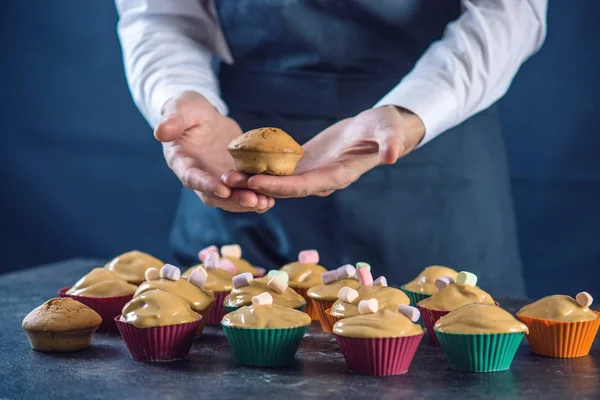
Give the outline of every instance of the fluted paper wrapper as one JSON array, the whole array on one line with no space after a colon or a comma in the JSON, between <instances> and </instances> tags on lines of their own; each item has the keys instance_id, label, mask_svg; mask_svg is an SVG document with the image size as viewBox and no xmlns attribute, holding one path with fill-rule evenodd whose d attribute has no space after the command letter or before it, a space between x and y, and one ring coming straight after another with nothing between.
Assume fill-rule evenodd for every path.
<instances>
[{"instance_id":1,"label":"fluted paper wrapper","mask_svg":"<svg viewBox=\"0 0 600 400\"><path fill-rule=\"evenodd\" d=\"M419 306L417 306L421 314L421 318L431 340L431 343L439 346L439 342L434 329L435 323L443 316L449 313L449 311L441 311L433 310Z\"/></svg>"},{"instance_id":2,"label":"fluted paper wrapper","mask_svg":"<svg viewBox=\"0 0 600 400\"><path fill-rule=\"evenodd\" d=\"M452 369L460 371L473 372L495 372L508 370L525 333L520 332L516 333L492 334L464 334L444 333L437 331L437 336Z\"/></svg>"},{"instance_id":3,"label":"fluted paper wrapper","mask_svg":"<svg viewBox=\"0 0 600 400\"><path fill-rule=\"evenodd\" d=\"M597 333L600 326L600 313L596 311L599 316L596 320L591 321L571 322L564 322L554 321L517 315L520 320L528 326L529 332L527 339L532 352L539 355L560 358L572 358L584 356L589 353Z\"/></svg>"},{"instance_id":4,"label":"fluted paper wrapper","mask_svg":"<svg viewBox=\"0 0 600 400\"><path fill-rule=\"evenodd\" d=\"M115 316L121 315L122 307L133 298L133 295L100 298L72 295L65 293L72 287L66 287L61 289L60 289L58 293L60 297L69 297L87 306L97 312L102 318L102 323L96 332L111 332L118 331L114 321Z\"/></svg>"},{"instance_id":5,"label":"fluted paper wrapper","mask_svg":"<svg viewBox=\"0 0 600 400\"><path fill-rule=\"evenodd\" d=\"M319 320L319 316L317 311L314 307L307 294L309 288L298 288L292 287L296 292L304 298L306 302L306 306L304 310L304 312L308 314L311 318L314 321Z\"/></svg>"},{"instance_id":6,"label":"fluted paper wrapper","mask_svg":"<svg viewBox=\"0 0 600 400\"><path fill-rule=\"evenodd\" d=\"M323 331L327 333L332 333L332 328L333 324L330 324L332 320L328 318L326 311L332 307L335 301L327 301L310 298L310 301L314 310L316 310L317 316Z\"/></svg>"},{"instance_id":7,"label":"fluted paper wrapper","mask_svg":"<svg viewBox=\"0 0 600 400\"><path fill-rule=\"evenodd\" d=\"M223 325L224 331L232 350L233 356L236 363L248 366L266 367L287 365L294 362L296 353L300 343L308 327L287 328L277 329L240 328Z\"/></svg>"},{"instance_id":8,"label":"fluted paper wrapper","mask_svg":"<svg viewBox=\"0 0 600 400\"><path fill-rule=\"evenodd\" d=\"M193 322L181 324L158 327L144 328L138 328L131 324L121 321L119 314L114 320L131 355L136 361L159 362L171 361L185 358L189 353L194 338L202 319Z\"/></svg>"},{"instance_id":9,"label":"fluted paper wrapper","mask_svg":"<svg viewBox=\"0 0 600 400\"><path fill-rule=\"evenodd\" d=\"M345 337L334 334L335 338L342 353L345 359L349 370L356 373L365 375L380 376L398 375L407 372L413 359L419 345L424 334L419 335L394 338L355 338Z\"/></svg>"},{"instance_id":10,"label":"fluted paper wrapper","mask_svg":"<svg viewBox=\"0 0 600 400\"><path fill-rule=\"evenodd\" d=\"M214 299L213 306L211 309L206 322L209 325L219 325L223 316L227 313L224 307L224 300L226 296L230 294L230 291L226 291L220 292L214 291Z\"/></svg>"}]
</instances>

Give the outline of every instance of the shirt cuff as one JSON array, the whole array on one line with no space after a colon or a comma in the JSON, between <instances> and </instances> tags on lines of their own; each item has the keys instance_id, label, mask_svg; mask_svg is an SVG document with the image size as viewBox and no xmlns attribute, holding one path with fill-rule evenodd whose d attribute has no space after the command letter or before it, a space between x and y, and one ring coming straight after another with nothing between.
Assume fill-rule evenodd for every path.
<instances>
[{"instance_id":1,"label":"shirt cuff","mask_svg":"<svg viewBox=\"0 0 600 400\"><path fill-rule=\"evenodd\" d=\"M436 83L420 78L405 78L394 88L379 101L374 107L390 105L398 106L404 108L417 115L422 121L425 127L425 133L423 138L417 148L422 146L430 141L445 131L458 124L459 108L457 100L453 93L445 88Z\"/></svg>"},{"instance_id":2,"label":"shirt cuff","mask_svg":"<svg viewBox=\"0 0 600 400\"><path fill-rule=\"evenodd\" d=\"M228 108L225 102L221 99L220 95L213 90L204 86L199 86L195 87L190 85L172 85L158 86L152 95L151 108L151 115L153 126L154 128L160 122L162 109L165 103L170 99L185 91L194 91L205 97L207 101L215 107L220 114L227 115L228 113Z\"/></svg>"}]
</instances>

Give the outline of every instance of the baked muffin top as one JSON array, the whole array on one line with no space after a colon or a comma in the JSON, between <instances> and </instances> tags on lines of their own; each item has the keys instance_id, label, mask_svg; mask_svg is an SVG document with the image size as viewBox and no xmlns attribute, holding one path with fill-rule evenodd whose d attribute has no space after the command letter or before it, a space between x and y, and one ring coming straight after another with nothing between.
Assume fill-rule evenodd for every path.
<instances>
[{"instance_id":1,"label":"baked muffin top","mask_svg":"<svg viewBox=\"0 0 600 400\"><path fill-rule=\"evenodd\" d=\"M83 304L71 298L66 297L64 298L54 298L47 301L33 310L26 316L22 322L22 326L24 330L32 332L64 332L84 330L99 326L102 322L101 316L95 311Z\"/></svg>"},{"instance_id":2,"label":"baked muffin top","mask_svg":"<svg viewBox=\"0 0 600 400\"><path fill-rule=\"evenodd\" d=\"M281 129L272 127L265 127L249 131L231 141L228 146L228 151L246 151L266 153L289 153L303 155L304 151L301 145L296 142L291 136Z\"/></svg>"}]
</instances>

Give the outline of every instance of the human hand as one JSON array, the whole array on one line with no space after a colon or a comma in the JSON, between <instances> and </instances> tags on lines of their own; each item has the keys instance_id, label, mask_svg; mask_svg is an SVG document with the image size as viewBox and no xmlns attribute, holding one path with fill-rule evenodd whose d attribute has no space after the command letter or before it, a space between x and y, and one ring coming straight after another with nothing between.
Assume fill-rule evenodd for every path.
<instances>
[{"instance_id":1,"label":"human hand","mask_svg":"<svg viewBox=\"0 0 600 400\"><path fill-rule=\"evenodd\" d=\"M234 162L227 150L227 146L232 139L243 133L235 121L221 114L201 95L195 92L187 91L167 101L163 107L162 120L155 130L154 135L163 145L164 156L169 166L185 186L193 190L206 205L234 212L265 212L274 206L274 199L268 195L258 194L246 188L232 189L221 182L220 177L226 172L234 168Z\"/></svg>"},{"instance_id":2,"label":"human hand","mask_svg":"<svg viewBox=\"0 0 600 400\"><path fill-rule=\"evenodd\" d=\"M399 157L407 154L417 146L424 134L424 126L419 117L409 111L393 106L384 106L365 111L352 118L343 120L329 127L317 135L303 146L305 152L298 164L294 176L279 176L257 175L249 177L239 172L231 171L223 176L223 182L228 186L234 188L248 188L260 193L278 198L304 197L309 195L326 196L337 190L345 188L360 178L364 173L381 164L394 164Z\"/></svg>"}]
</instances>

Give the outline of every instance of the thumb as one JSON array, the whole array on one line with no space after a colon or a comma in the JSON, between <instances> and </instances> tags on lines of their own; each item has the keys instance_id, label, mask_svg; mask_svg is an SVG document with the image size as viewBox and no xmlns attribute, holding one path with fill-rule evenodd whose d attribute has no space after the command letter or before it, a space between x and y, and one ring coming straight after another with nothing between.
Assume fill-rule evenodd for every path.
<instances>
[{"instance_id":1,"label":"thumb","mask_svg":"<svg viewBox=\"0 0 600 400\"><path fill-rule=\"evenodd\" d=\"M203 96L196 92L186 91L177 96L170 99L163 106L161 121L154 131L155 138L162 142L169 142L174 140L183 134L186 130L210 121L214 116L216 112L214 108Z\"/></svg>"},{"instance_id":2,"label":"thumb","mask_svg":"<svg viewBox=\"0 0 600 400\"><path fill-rule=\"evenodd\" d=\"M379 146L379 156L382 163L387 164L394 164L397 160L402 154L404 150L404 145L398 133L393 131L392 129L389 129L384 132L380 132L380 133L376 135Z\"/></svg>"},{"instance_id":3,"label":"thumb","mask_svg":"<svg viewBox=\"0 0 600 400\"><path fill-rule=\"evenodd\" d=\"M159 125L154 129L154 135L157 140L161 142L170 142L175 140L184 132L185 128L184 122L182 118L177 114L164 115Z\"/></svg>"}]
</instances>

